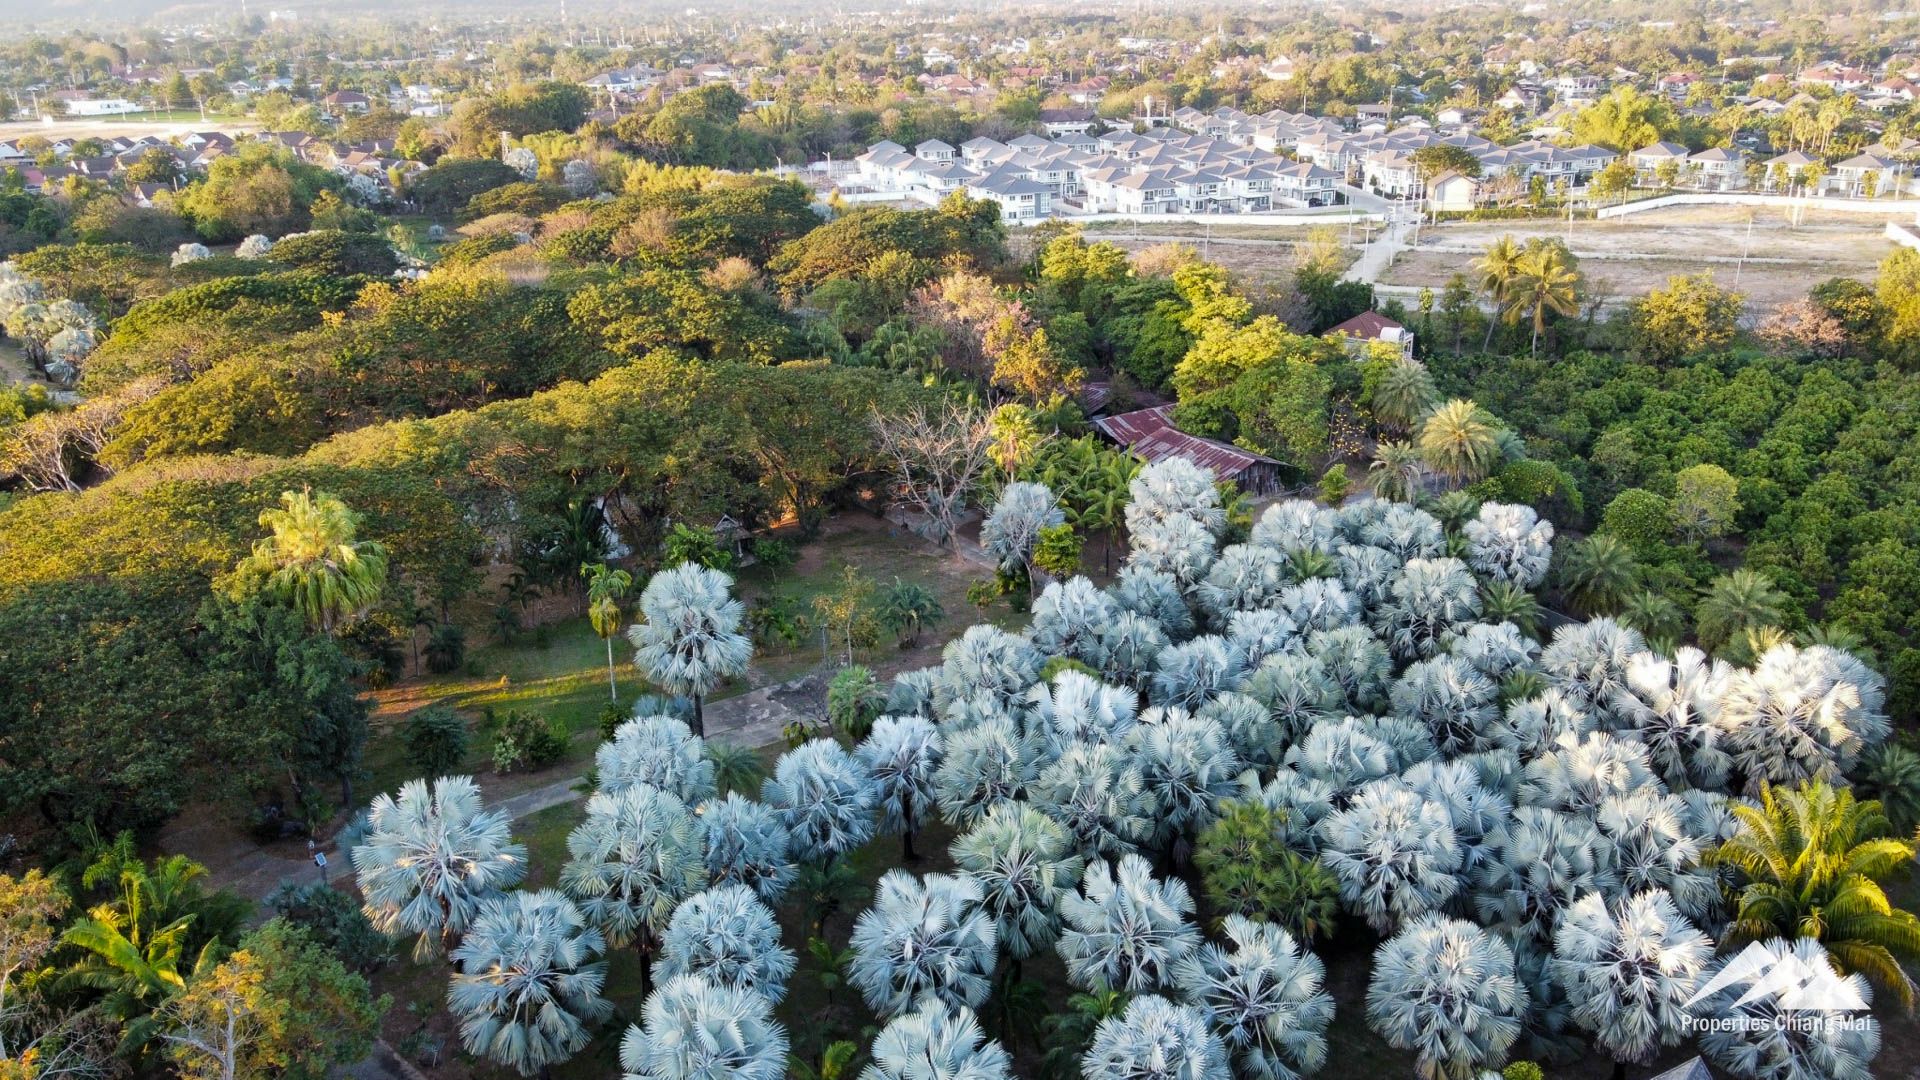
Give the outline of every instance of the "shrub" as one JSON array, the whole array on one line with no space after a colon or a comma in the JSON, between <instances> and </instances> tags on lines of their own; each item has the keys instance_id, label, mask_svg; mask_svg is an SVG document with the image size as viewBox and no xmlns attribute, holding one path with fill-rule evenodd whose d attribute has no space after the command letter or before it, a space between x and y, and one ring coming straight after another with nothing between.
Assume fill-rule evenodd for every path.
<instances>
[{"instance_id":1,"label":"shrub","mask_svg":"<svg viewBox=\"0 0 1920 1080\"><path fill-rule=\"evenodd\" d=\"M303 928L315 942L333 951L343 964L360 971L369 971L387 962L393 955L393 941L374 928L365 915L357 897L325 884L298 885L284 881L265 901L267 907L294 925Z\"/></svg>"},{"instance_id":2,"label":"shrub","mask_svg":"<svg viewBox=\"0 0 1920 1080\"><path fill-rule=\"evenodd\" d=\"M886 693L870 669L862 665L852 665L841 670L830 681L827 694L827 709L829 718L836 728L853 741L865 739L874 721L885 707Z\"/></svg>"},{"instance_id":3,"label":"shrub","mask_svg":"<svg viewBox=\"0 0 1920 1080\"><path fill-rule=\"evenodd\" d=\"M1345 463L1336 463L1328 468L1319 481L1319 496L1321 501L1331 506L1339 506L1345 499L1350 489L1350 483Z\"/></svg>"},{"instance_id":4,"label":"shrub","mask_svg":"<svg viewBox=\"0 0 1920 1080\"><path fill-rule=\"evenodd\" d=\"M1544 1080L1544 1072L1541 1066L1531 1061L1517 1061L1509 1064L1501 1071L1502 1080Z\"/></svg>"},{"instance_id":5,"label":"shrub","mask_svg":"<svg viewBox=\"0 0 1920 1080\"><path fill-rule=\"evenodd\" d=\"M1276 922L1306 942L1329 932L1337 915L1340 891L1338 879L1323 864L1287 848L1280 838L1288 813L1252 801L1224 803L1220 817L1199 834L1194 860L1202 875L1202 888L1211 905L1223 913Z\"/></svg>"},{"instance_id":6,"label":"shrub","mask_svg":"<svg viewBox=\"0 0 1920 1080\"><path fill-rule=\"evenodd\" d=\"M436 704L417 710L404 721L399 732L407 764L420 771L420 775L431 778L450 774L458 770L468 751L468 733L465 721L448 705Z\"/></svg>"},{"instance_id":7,"label":"shrub","mask_svg":"<svg viewBox=\"0 0 1920 1080\"><path fill-rule=\"evenodd\" d=\"M509 712L500 722L491 754L496 772L506 773L518 768L537 770L558 761L565 754L569 744L568 734L564 726L539 714L517 710Z\"/></svg>"}]
</instances>

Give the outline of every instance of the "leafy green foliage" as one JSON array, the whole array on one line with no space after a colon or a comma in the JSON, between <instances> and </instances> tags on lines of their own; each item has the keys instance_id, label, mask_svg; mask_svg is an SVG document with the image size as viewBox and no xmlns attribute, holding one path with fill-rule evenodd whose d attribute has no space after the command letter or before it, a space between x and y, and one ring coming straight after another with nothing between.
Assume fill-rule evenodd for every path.
<instances>
[{"instance_id":1,"label":"leafy green foliage","mask_svg":"<svg viewBox=\"0 0 1920 1080\"><path fill-rule=\"evenodd\" d=\"M425 777L447 775L459 769L466 756L468 748L468 732L466 722L447 704L435 704L415 711L400 726L399 733L407 762Z\"/></svg>"}]
</instances>

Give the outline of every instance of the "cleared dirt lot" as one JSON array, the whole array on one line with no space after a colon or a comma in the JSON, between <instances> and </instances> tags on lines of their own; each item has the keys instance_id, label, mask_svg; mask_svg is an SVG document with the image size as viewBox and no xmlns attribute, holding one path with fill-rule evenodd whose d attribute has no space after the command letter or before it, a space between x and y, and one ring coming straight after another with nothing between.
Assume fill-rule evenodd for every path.
<instances>
[{"instance_id":1,"label":"cleared dirt lot","mask_svg":"<svg viewBox=\"0 0 1920 1080\"><path fill-rule=\"evenodd\" d=\"M1895 216L1806 212L1796 224L1782 207L1697 207L1661 210L1604 221L1575 221L1568 240L1588 277L1604 283L1605 291L1624 297L1640 295L1663 284L1672 275L1711 271L1720 283L1739 288L1756 308L1803 296L1809 287L1833 276L1849 276L1871 281L1879 263L1894 247L1881 233L1886 220ZM1565 222L1530 221L1466 223L1425 230L1419 251L1400 256L1383 281L1385 285L1442 287L1455 272L1469 271L1471 262L1502 235L1569 237ZM1748 260L1738 265L1744 248Z\"/></svg>"},{"instance_id":2,"label":"cleared dirt lot","mask_svg":"<svg viewBox=\"0 0 1920 1080\"><path fill-rule=\"evenodd\" d=\"M1588 277L1609 294L1627 299L1664 284L1669 276L1711 271L1722 284L1739 287L1755 310L1805 294L1809 287L1835 275L1872 280L1878 264L1894 247L1881 233L1885 221L1905 216L1808 212L1795 224L1781 207L1695 207L1665 209L1606 221L1574 221L1570 243ZM1532 220L1450 224L1421 230L1419 250L1400 254L1380 284L1407 288L1442 287L1455 272L1471 273L1471 263L1501 235L1568 237L1565 221ZM1308 233L1305 227L1215 227L1208 249L1212 259L1236 270L1264 276L1285 273L1293 266L1294 245ZM1203 227L1167 225L1089 230L1089 235L1110 240L1131 250L1174 239L1200 247L1205 241ZM1748 258L1743 268L1737 265L1744 247ZM1352 231L1357 248L1361 230Z\"/></svg>"}]
</instances>

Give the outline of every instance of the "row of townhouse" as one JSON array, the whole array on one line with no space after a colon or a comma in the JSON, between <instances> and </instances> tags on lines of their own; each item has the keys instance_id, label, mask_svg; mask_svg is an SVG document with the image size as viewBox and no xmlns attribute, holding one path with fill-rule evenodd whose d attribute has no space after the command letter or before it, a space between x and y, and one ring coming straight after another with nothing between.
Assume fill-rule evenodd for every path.
<instances>
[{"instance_id":1,"label":"row of townhouse","mask_svg":"<svg viewBox=\"0 0 1920 1080\"><path fill-rule=\"evenodd\" d=\"M1338 175L1309 163L1293 162L1253 148L1162 128L1141 134L1121 130L1100 135L1068 134L1051 140L1030 134L1005 142L979 137L956 148L938 140L926 140L911 151L893 142L880 142L856 159L858 183L865 188L933 201L957 190L998 203L1011 221L1045 218L1069 206L1087 213L1258 213L1284 206L1326 205L1338 200Z\"/></svg>"},{"instance_id":2,"label":"row of townhouse","mask_svg":"<svg viewBox=\"0 0 1920 1080\"><path fill-rule=\"evenodd\" d=\"M1504 146L1470 133L1441 134L1428 128L1404 128L1376 135L1329 135L1321 132L1303 139L1295 149L1300 156L1384 196L1416 198L1429 194L1414 154L1431 145L1450 145L1466 151L1479 161L1481 190L1491 190L1503 179L1523 187L1538 177L1553 186L1584 186L1618 156L1614 152L1595 145L1562 146L1536 139Z\"/></svg>"},{"instance_id":3,"label":"row of townhouse","mask_svg":"<svg viewBox=\"0 0 1920 1080\"><path fill-rule=\"evenodd\" d=\"M1707 191L1757 190L1775 192L1799 191L1807 194L1858 197L1893 194L1904 190L1915 158L1920 155L1920 142L1907 139L1878 142L1847 158L1831 163L1797 150L1758 160L1756 169L1745 152L1737 147L1716 147L1693 153L1679 144L1661 141L1631 152L1627 157L1635 170L1636 182L1643 186L1670 186Z\"/></svg>"}]
</instances>

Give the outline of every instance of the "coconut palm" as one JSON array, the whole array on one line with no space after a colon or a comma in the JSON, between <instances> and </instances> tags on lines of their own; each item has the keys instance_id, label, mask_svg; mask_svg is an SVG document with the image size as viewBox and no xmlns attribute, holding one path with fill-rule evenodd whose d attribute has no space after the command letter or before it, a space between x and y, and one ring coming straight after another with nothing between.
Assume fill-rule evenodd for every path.
<instances>
[{"instance_id":1,"label":"coconut palm","mask_svg":"<svg viewBox=\"0 0 1920 1080\"><path fill-rule=\"evenodd\" d=\"M1840 976L1840 987L1830 987L1820 996L1828 999L1857 996L1860 1010L1820 1006L1820 1001L1785 1000L1789 995L1778 993L1750 993L1753 980L1736 978L1729 985L1697 1003L1697 1013L1724 1021L1706 1027L1699 1040L1707 1058L1731 1075L1748 1080L1871 1080L1870 1063L1881 1047L1880 1023L1865 1010L1872 1000L1872 989L1859 974ZM1832 955L1813 937L1774 938L1760 943L1765 954L1728 953L1705 973L1709 983L1733 964L1754 964L1761 971L1822 971L1833 965Z\"/></svg>"},{"instance_id":2,"label":"coconut palm","mask_svg":"<svg viewBox=\"0 0 1920 1080\"><path fill-rule=\"evenodd\" d=\"M1334 1003L1324 988L1326 974L1319 958L1299 946L1287 931L1276 925L1230 913L1220 927L1227 944L1207 943L1180 965L1176 975L1182 999L1201 1010L1237 1066L1238 1075L1256 1080L1294 1080L1319 1070L1327 1059L1326 1029L1332 1019Z\"/></svg>"},{"instance_id":3,"label":"coconut palm","mask_svg":"<svg viewBox=\"0 0 1920 1080\"><path fill-rule=\"evenodd\" d=\"M658 938L679 902L705 885L702 831L684 804L673 794L639 783L614 792L601 791L588 800L585 820L570 833L567 842L570 858L560 871L560 887L579 904L582 914L615 947L633 946L641 958L642 994L651 986L651 965L658 946Z\"/></svg>"},{"instance_id":4,"label":"coconut palm","mask_svg":"<svg viewBox=\"0 0 1920 1080\"><path fill-rule=\"evenodd\" d=\"M1588 616L1619 611L1636 589L1640 578L1640 567L1631 549L1617 537L1603 533L1582 539L1563 548L1559 577L1560 587L1576 609Z\"/></svg>"},{"instance_id":5,"label":"coconut palm","mask_svg":"<svg viewBox=\"0 0 1920 1080\"><path fill-rule=\"evenodd\" d=\"M917 862L912 840L934 800L933 778L942 754L941 738L931 721L917 716L899 717L880 716L867 737L856 749L855 756L865 768L874 788L881 828L902 834L903 859Z\"/></svg>"},{"instance_id":6,"label":"coconut palm","mask_svg":"<svg viewBox=\"0 0 1920 1080\"><path fill-rule=\"evenodd\" d=\"M1517 324L1523 316L1531 322L1530 354L1537 356L1538 343L1549 314L1571 317L1579 312L1580 275L1564 245L1548 242L1531 245L1518 263L1516 280L1509 286L1507 299L1502 308L1502 317L1510 324Z\"/></svg>"},{"instance_id":7,"label":"coconut palm","mask_svg":"<svg viewBox=\"0 0 1920 1080\"><path fill-rule=\"evenodd\" d=\"M1475 519L1466 524L1463 531L1468 544L1467 563L1473 570L1494 580L1530 589L1536 587L1545 579L1551 560L1554 531L1552 523L1541 520L1532 508L1522 505L1487 503L1481 506Z\"/></svg>"},{"instance_id":8,"label":"coconut palm","mask_svg":"<svg viewBox=\"0 0 1920 1080\"><path fill-rule=\"evenodd\" d=\"M620 1061L627 1080L785 1080L788 1067L788 1036L773 1015L772 1004L761 994L694 975L672 978L645 1000L642 1023L629 1027L620 1046Z\"/></svg>"},{"instance_id":9,"label":"coconut palm","mask_svg":"<svg viewBox=\"0 0 1920 1080\"><path fill-rule=\"evenodd\" d=\"M669 693L689 696L695 706L691 726L694 735L704 735L703 710L704 698L725 680L745 673L752 651L751 640L739 631L745 609L728 594L733 581L727 574L693 563L684 563L653 576L643 591L639 605L645 620L629 629L629 638L636 648L635 663L651 682Z\"/></svg>"},{"instance_id":10,"label":"coconut palm","mask_svg":"<svg viewBox=\"0 0 1920 1080\"><path fill-rule=\"evenodd\" d=\"M1382 932L1443 907L1459 890L1463 855L1446 811L1397 780L1378 780L1359 789L1348 806L1324 819L1318 826L1322 859L1340 880L1342 899L1348 909Z\"/></svg>"},{"instance_id":11,"label":"coconut palm","mask_svg":"<svg viewBox=\"0 0 1920 1080\"><path fill-rule=\"evenodd\" d=\"M1740 875L1734 919L1723 944L1727 949L1777 936L1817 939L1839 971L1862 975L1912 1008L1915 989L1900 963L1920 960L1920 921L1911 913L1892 907L1878 881L1912 864L1918 850L1913 840L1894 838L1879 803L1856 801L1850 792L1818 782L1791 789L1763 786L1758 806L1735 804L1729 808L1739 823L1737 834L1709 855L1713 863L1734 868Z\"/></svg>"},{"instance_id":12,"label":"coconut palm","mask_svg":"<svg viewBox=\"0 0 1920 1080\"><path fill-rule=\"evenodd\" d=\"M1204 1012L1196 1007L1177 1005L1157 995L1145 995L1128 1002L1124 1015L1101 1021L1079 1067L1084 1080L1232 1080L1225 1047L1209 1026Z\"/></svg>"},{"instance_id":13,"label":"coconut palm","mask_svg":"<svg viewBox=\"0 0 1920 1080\"><path fill-rule=\"evenodd\" d=\"M1747 630L1769 626L1778 627L1784 623L1789 600L1764 574L1752 570L1740 569L1718 577L1703 591L1695 613L1697 630L1701 645L1711 653Z\"/></svg>"},{"instance_id":14,"label":"coconut palm","mask_svg":"<svg viewBox=\"0 0 1920 1080\"><path fill-rule=\"evenodd\" d=\"M250 554L237 565L236 578L292 605L314 630L331 635L367 612L378 602L387 581L388 559L385 547L376 542L355 539L359 518L336 496L304 490L283 492L280 508L263 511L258 520L272 535L256 542Z\"/></svg>"},{"instance_id":15,"label":"coconut palm","mask_svg":"<svg viewBox=\"0 0 1920 1080\"><path fill-rule=\"evenodd\" d=\"M1404 357L1387 365L1372 388L1371 411L1382 427L1397 431L1407 431L1429 411L1436 402L1438 396L1432 376L1424 363Z\"/></svg>"},{"instance_id":16,"label":"coconut palm","mask_svg":"<svg viewBox=\"0 0 1920 1080\"><path fill-rule=\"evenodd\" d=\"M593 630L605 643L609 682L610 700L618 701L613 652L613 639L618 635L623 623L623 613L620 603L632 586L632 575L625 570L610 568L606 563L582 564L581 571L587 582L588 617Z\"/></svg>"},{"instance_id":17,"label":"coconut palm","mask_svg":"<svg viewBox=\"0 0 1920 1080\"><path fill-rule=\"evenodd\" d=\"M933 777L933 787L942 817L957 827L969 827L997 804L1022 798L1036 778L1043 751L1038 735L1022 735L1013 720L997 716L946 738L943 759Z\"/></svg>"},{"instance_id":18,"label":"coconut palm","mask_svg":"<svg viewBox=\"0 0 1920 1080\"><path fill-rule=\"evenodd\" d=\"M1506 235L1496 241L1474 265L1478 278L1480 291L1488 297L1497 311L1504 310L1513 294L1513 287L1520 271L1524 251L1512 235ZM1490 349L1493 332L1497 324L1494 320L1489 320L1483 351Z\"/></svg>"},{"instance_id":19,"label":"coconut palm","mask_svg":"<svg viewBox=\"0 0 1920 1080\"><path fill-rule=\"evenodd\" d=\"M763 801L774 809L791 837L791 852L806 862L825 862L864 844L874 835L876 791L870 777L846 751L830 740L816 739L781 756L774 775L763 787Z\"/></svg>"},{"instance_id":20,"label":"coconut palm","mask_svg":"<svg viewBox=\"0 0 1920 1080\"><path fill-rule=\"evenodd\" d=\"M1861 754L1884 741L1890 731L1883 711L1884 682L1850 655L1824 646L1802 649L1783 643L1768 650L1751 670L1735 670L1721 702L1721 721L1731 732L1727 745L1736 771L1744 776L1750 795L1765 783L1788 784L1804 780L1836 782L1852 772Z\"/></svg>"},{"instance_id":21,"label":"coconut palm","mask_svg":"<svg viewBox=\"0 0 1920 1080\"><path fill-rule=\"evenodd\" d=\"M691 895L675 909L661 938L660 973L664 981L684 975L697 975L732 987L754 991L777 1003L783 997L787 980L795 968L795 955L780 944L780 927L771 910L745 885L724 885Z\"/></svg>"},{"instance_id":22,"label":"coconut palm","mask_svg":"<svg viewBox=\"0 0 1920 1080\"><path fill-rule=\"evenodd\" d=\"M1100 652L1098 641L1100 632L1120 613L1117 604L1084 576L1075 576L1063 582L1057 581L1048 583L1033 603L1032 638L1034 646L1047 656L1065 656L1090 664L1098 663Z\"/></svg>"},{"instance_id":23,"label":"coconut palm","mask_svg":"<svg viewBox=\"0 0 1920 1080\"><path fill-rule=\"evenodd\" d=\"M980 1008L988 996L997 959L997 937L994 921L981 906L982 888L973 878L934 874L919 878L900 870L890 870L879 880L873 905L857 918L850 942L854 956L847 976L877 1015L888 1019L902 1014L924 999L931 998L950 1008Z\"/></svg>"},{"instance_id":24,"label":"coconut palm","mask_svg":"<svg viewBox=\"0 0 1920 1080\"><path fill-rule=\"evenodd\" d=\"M1066 928L1056 946L1066 964L1069 981L1086 990L1152 991L1172 986L1176 966L1200 945L1200 933L1190 920L1195 908L1186 884L1177 878L1155 879L1149 862L1136 855L1125 855L1114 864L1095 860L1086 867L1080 890L1060 897Z\"/></svg>"},{"instance_id":25,"label":"coconut palm","mask_svg":"<svg viewBox=\"0 0 1920 1080\"><path fill-rule=\"evenodd\" d=\"M1665 892L1650 889L1609 903L1599 893L1587 893L1569 909L1554 938L1551 974L1568 995L1574 1018L1615 1061L1614 1080L1624 1080L1627 1062L1647 1064L1664 1048L1683 1042L1688 1036L1689 1002L1712 955L1713 944L1682 915Z\"/></svg>"},{"instance_id":26,"label":"coconut palm","mask_svg":"<svg viewBox=\"0 0 1920 1080\"><path fill-rule=\"evenodd\" d=\"M592 1039L592 1029L612 1013L612 1005L601 996L605 975L604 963L593 961L605 948L602 936L568 898L553 890L505 894L486 902L463 941L450 955L460 969L452 976L447 998L448 1010L459 1019L462 1043L467 1051L528 1076L541 1074L575 1054Z\"/></svg>"},{"instance_id":27,"label":"coconut palm","mask_svg":"<svg viewBox=\"0 0 1920 1080\"><path fill-rule=\"evenodd\" d=\"M1880 803L1895 832L1909 835L1920 827L1920 754L1897 743L1885 743L1863 754L1854 781L1854 789L1863 798L1870 798Z\"/></svg>"},{"instance_id":28,"label":"coconut palm","mask_svg":"<svg viewBox=\"0 0 1920 1080\"><path fill-rule=\"evenodd\" d=\"M596 750L595 767L598 789L615 795L631 787L645 785L671 794L691 806L716 796L715 763L708 757L706 744L680 720L664 715L648 715L629 720L616 729L613 736Z\"/></svg>"},{"instance_id":29,"label":"coconut palm","mask_svg":"<svg viewBox=\"0 0 1920 1080\"><path fill-rule=\"evenodd\" d=\"M957 867L981 888L983 909L994 919L1000 944L1017 963L1053 946L1060 930L1059 899L1074 888L1084 867L1065 828L1027 804L1004 803L993 808L977 824L953 843L951 853Z\"/></svg>"},{"instance_id":30,"label":"coconut palm","mask_svg":"<svg viewBox=\"0 0 1920 1080\"><path fill-rule=\"evenodd\" d=\"M780 813L765 803L750 800L734 792L700 806L700 821L705 833L707 871L712 884L738 883L750 887L765 903L777 904L791 884L797 870L791 858L791 838Z\"/></svg>"},{"instance_id":31,"label":"coconut palm","mask_svg":"<svg viewBox=\"0 0 1920 1080\"><path fill-rule=\"evenodd\" d=\"M1674 642L1686 629L1685 615L1678 606L1659 591L1643 588L1637 590L1627 597L1620 607L1618 617L1620 622L1638 631L1651 641Z\"/></svg>"},{"instance_id":32,"label":"coconut palm","mask_svg":"<svg viewBox=\"0 0 1920 1080\"><path fill-rule=\"evenodd\" d=\"M1487 475L1499 463L1499 450L1494 427L1475 403L1469 400L1455 399L1438 406L1428 415L1420 429L1418 444L1425 464L1457 485L1474 482Z\"/></svg>"},{"instance_id":33,"label":"coconut palm","mask_svg":"<svg viewBox=\"0 0 1920 1080\"><path fill-rule=\"evenodd\" d=\"M883 1028L872 1045L872 1063L860 1073L860 1080L1012 1080L1011 1059L999 1042L987 1039L971 1009L951 1009L931 1000L920 1005L916 1011L900 1014Z\"/></svg>"},{"instance_id":34,"label":"coconut palm","mask_svg":"<svg viewBox=\"0 0 1920 1080\"><path fill-rule=\"evenodd\" d=\"M704 753L708 763L712 766L716 790L722 793L756 788L764 778L765 768L757 752L750 748L730 741L713 740L705 742Z\"/></svg>"},{"instance_id":35,"label":"coconut palm","mask_svg":"<svg viewBox=\"0 0 1920 1080\"><path fill-rule=\"evenodd\" d=\"M1368 1024L1392 1046L1415 1052L1417 1073L1425 1080L1472 1080L1483 1069L1500 1063L1519 1035L1529 1007L1529 994L1517 976L1514 954L1508 945L1472 923L1431 914L1400 931L1377 949L1367 997Z\"/></svg>"},{"instance_id":36,"label":"coconut palm","mask_svg":"<svg viewBox=\"0 0 1920 1080\"><path fill-rule=\"evenodd\" d=\"M511 839L507 813L484 810L478 786L467 776L408 781L395 797L383 794L372 800L364 842L350 850L367 916L377 930L389 935L418 934L414 955L422 959L449 948L471 922L484 901L520 882L527 869L526 848Z\"/></svg>"},{"instance_id":37,"label":"coconut palm","mask_svg":"<svg viewBox=\"0 0 1920 1080\"><path fill-rule=\"evenodd\" d=\"M1134 853L1150 834L1153 827L1152 801L1145 791L1143 775L1135 761L1116 742L1073 743L1041 771L1030 789L1031 805L1063 826L1080 854L1088 860L1111 859Z\"/></svg>"},{"instance_id":38,"label":"coconut palm","mask_svg":"<svg viewBox=\"0 0 1920 1080\"><path fill-rule=\"evenodd\" d=\"M921 583L904 581L896 577L893 583L881 590L876 616L884 626L901 637L901 644L908 647L917 646L921 631L926 625L944 619L945 611L936 594Z\"/></svg>"}]
</instances>

